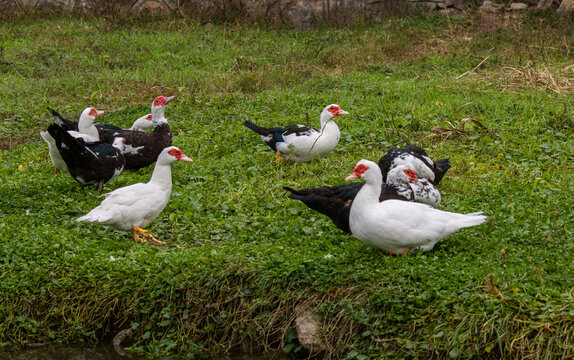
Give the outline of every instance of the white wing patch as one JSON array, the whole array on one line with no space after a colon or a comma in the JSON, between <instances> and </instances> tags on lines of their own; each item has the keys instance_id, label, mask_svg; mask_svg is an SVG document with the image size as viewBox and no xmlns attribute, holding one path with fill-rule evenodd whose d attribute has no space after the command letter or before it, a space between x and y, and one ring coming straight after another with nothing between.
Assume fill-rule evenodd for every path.
<instances>
[{"instance_id":1,"label":"white wing patch","mask_svg":"<svg viewBox=\"0 0 574 360\"><path fill-rule=\"evenodd\" d=\"M125 154L137 154L141 151L140 150L144 148L144 146L134 147L130 144L126 144L125 149L123 152Z\"/></svg>"}]
</instances>

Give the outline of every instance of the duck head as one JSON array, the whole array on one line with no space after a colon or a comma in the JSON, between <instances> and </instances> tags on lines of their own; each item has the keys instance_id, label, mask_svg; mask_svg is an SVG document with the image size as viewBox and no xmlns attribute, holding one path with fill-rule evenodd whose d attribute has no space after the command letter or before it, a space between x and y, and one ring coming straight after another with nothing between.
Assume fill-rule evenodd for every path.
<instances>
[{"instance_id":1,"label":"duck head","mask_svg":"<svg viewBox=\"0 0 574 360\"><path fill-rule=\"evenodd\" d=\"M381 172L379 166L375 163L371 161L363 159L358 162L354 168L352 174L348 176L345 180L349 181L355 179L362 179L368 182L374 182L378 181L378 183L382 183L382 177Z\"/></svg>"},{"instance_id":2,"label":"duck head","mask_svg":"<svg viewBox=\"0 0 574 360\"><path fill-rule=\"evenodd\" d=\"M331 104L324 108L324 109L321 114L321 124L324 124L329 121L341 115L345 115L349 114L348 112L342 109L339 105L335 104Z\"/></svg>"},{"instance_id":3,"label":"duck head","mask_svg":"<svg viewBox=\"0 0 574 360\"><path fill-rule=\"evenodd\" d=\"M418 176L416 172L407 166L405 165L400 165L393 168L388 172L387 177L387 183L411 183L417 180Z\"/></svg>"},{"instance_id":4,"label":"duck head","mask_svg":"<svg viewBox=\"0 0 574 360\"><path fill-rule=\"evenodd\" d=\"M164 148L158 157L157 163L167 165L179 160L189 162L194 161L185 155L182 150L174 146Z\"/></svg>"},{"instance_id":5,"label":"duck head","mask_svg":"<svg viewBox=\"0 0 574 360\"><path fill-rule=\"evenodd\" d=\"M86 125L89 126L94 122L95 118L103 114L105 112L103 111L99 111L92 107L87 107L89 108L84 109L79 118L79 121L78 126Z\"/></svg>"},{"instance_id":6,"label":"duck head","mask_svg":"<svg viewBox=\"0 0 574 360\"><path fill-rule=\"evenodd\" d=\"M144 131L149 128L153 127L152 120L152 114L148 114L139 118L135 121L130 129L131 130Z\"/></svg>"},{"instance_id":7,"label":"duck head","mask_svg":"<svg viewBox=\"0 0 574 360\"><path fill-rule=\"evenodd\" d=\"M175 96L169 96L167 97L163 96L159 96L154 99L151 107L152 123L154 127L163 122L167 122L164 116L164 111L165 107L169 102L175 98Z\"/></svg>"},{"instance_id":8,"label":"duck head","mask_svg":"<svg viewBox=\"0 0 574 360\"><path fill-rule=\"evenodd\" d=\"M124 151L126 147L125 142L126 141L125 138L121 137L115 137L112 146L122 152Z\"/></svg>"}]
</instances>

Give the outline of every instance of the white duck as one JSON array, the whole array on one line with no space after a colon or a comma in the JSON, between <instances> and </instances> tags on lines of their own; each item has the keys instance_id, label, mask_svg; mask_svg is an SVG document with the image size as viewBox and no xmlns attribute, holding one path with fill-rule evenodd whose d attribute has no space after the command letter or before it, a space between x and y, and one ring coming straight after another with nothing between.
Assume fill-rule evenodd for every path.
<instances>
[{"instance_id":1,"label":"white duck","mask_svg":"<svg viewBox=\"0 0 574 360\"><path fill-rule=\"evenodd\" d=\"M438 210L424 204L397 200L378 201L381 190L382 174L376 163L366 160L362 160L357 163L352 174L348 176L346 180L361 178L367 181L353 201L350 212L349 222L350 228L354 236L363 241L378 247L392 255L401 253L406 254L415 249L430 251L438 241L462 228L478 225L484 222L487 218L481 213L460 214Z\"/></svg>"},{"instance_id":2,"label":"white duck","mask_svg":"<svg viewBox=\"0 0 574 360\"><path fill-rule=\"evenodd\" d=\"M172 189L171 164L178 160L193 161L176 147L172 146L164 149L159 155L151 178L148 183L139 183L117 189L107 194L101 204L85 215L75 221L108 225L112 226L120 230L131 231L133 239L138 242L148 242L158 245L166 244L157 239L143 228L153 221L161 212L168 203Z\"/></svg>"},{"instance_id":3,"label":"white duck","mask_svg":"<svg viewBox=\"0 0 574 360\"><path fill-rule=\"evenodd\" d=\"M282 157L288 160L296 162L302 162L323 156L332 151L337 145L340 138L340 132L338 127L334 120L337 116L349 114L336 104L330 104L322 112L320 118L320 129L304 125L291 125L283 127L277 127L269 128L261 127L249 121L245 121L244 125L259 134L262 140L272 149L276 152L276 163Z\"/></svg>"},{"instance_id":4,"label":"white duck","mask_svg":"<svg viewBox=\"0 0 574 360\"><path fill-rule=\"evenodd\" d=\"M78 124L78 131L70 130L68 131L73 137L82 139L87 142L95 142L99 140L98 132L94 125L93 126L94 119L104 113L104 111L99 111L94 108L86 108L80 116ZM39 133L48 146L49 156L57 174L59 171L68 172L68 167L60 154L53 137L46 130Z\"/></svg>"},{"instance_id":5,"label":"white duck","mask_svg":"<svg viewBox=\"0 0 574 360\"><path fill-rule=\"evenodd\" d=\"M388 172L386 184L397 190L397 194L406 199L417 202L430 205L436 208L440 205L441 197L439 190L426 178L419 178L417 173L405 165L397 165Z\"/></svg>"}]
</instances>

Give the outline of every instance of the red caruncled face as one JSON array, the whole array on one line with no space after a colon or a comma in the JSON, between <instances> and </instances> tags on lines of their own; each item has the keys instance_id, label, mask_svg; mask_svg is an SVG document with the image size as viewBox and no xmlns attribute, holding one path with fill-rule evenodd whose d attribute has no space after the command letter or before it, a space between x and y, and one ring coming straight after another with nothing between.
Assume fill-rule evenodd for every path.
<instances>
[{"instance_id":1,"label":"red caruncled face","mask_svg":"<svg viewBox=\"0 0 574 360\"><path fill-rule=\"evenodd\" d=\"M407 169L403 171L408 177L409 175L409 182L412 182L418 178L417 174L412 170L411 169Z\"/></svg>"},{"instance_id":2,"label":"red caruncled face","mask_svg":"<svg viewBox=\"0 0 574 360\"><path fill-rule=\"evenodd\" d=\"M91 108L89 114L89 116L97 117L98 115L97 110L95 108Z\"/></svg>"},{"instance_id":3,"label":"red caruncled face","mask_svg":"<svg viewBox=\"0 0 574 360\"><path fill-rule=\"evenodd\" d=\"M368 168L366 165L362 164L358 165L353 169L353 170L355 174L358 178L362 178L361 177Z\"/></svg>"},{"instance_id":4,"label":"red caruncled face","mask_svg":"<svg viewBox=\"0 0 574 360\"><path fill-rule=\"evenodd\" d=\"M328 108L328 111L334 115L334 116L338 116L341 109L340 107L336 105L333 105Z\"/></svg>"},{"instance_id":5,"label":"red caruncled face","mask_svg":"<svg viewBox=\"0 0 574 360\"><path fill-rule=\"evenodd\" d=\"M167 102L165 97L163 96L159 96L154 99L154 106L163 106L167 105Z\"/></svg>"},{"instance_id":6,"label":"red caruncled face","mask_svg":"<svg viewBox=\"0 0 574 360\"><path fill-rule=\"evenodd\" d=\"M182 158L184 155L184 153L180 150L175 149L171 149L168 153L173 156L177 158L178 160Z\"/></svg>"}]
</instances>

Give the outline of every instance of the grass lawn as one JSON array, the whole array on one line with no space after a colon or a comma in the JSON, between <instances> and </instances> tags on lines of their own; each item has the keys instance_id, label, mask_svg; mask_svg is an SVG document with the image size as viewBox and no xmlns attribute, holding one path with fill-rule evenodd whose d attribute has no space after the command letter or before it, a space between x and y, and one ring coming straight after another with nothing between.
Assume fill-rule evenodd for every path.
<instances>
[{"instance_id":1,"label":"grass lawn","mask_svg":"<svg viewBox=\"0 0 574 360\"><path fill-rule=\"evenodd\" d=\"M256 349L304 354L294 335L295 317L307 308L321 316L325 356L338 359L399 358L524 358L553 359L574 357L574 29L571 19L535 12L495 18L470 17L459 20L433 17L387 18L377 23L302 31L261 24L216 23L204 25L181 18L114 19L52 13L24 15L0 22L0 345L61 342L96 342L129 327L134 330L134 351L152 356L220 354L245 343ZM156 95L177 95L165 110L174 136L173 142L195 161L173 164L173 191L167 208L147 229L169 245L161 247L133 243L128 233L74 221L103 200L94 186L81 186L67 174L55 175L39 132L52 122L47 106L73 119L88 105L107 112L97 120L126 127L148 111ZM341 184L360 158L377 161L390 147L412 144L421 146L435 159L449 157L452 167L440 184L444 210L459 212L485 211L487 224L463 230L442 240L432 252L392 257L339 231L327 218L286 197L281 186L304 187ZM308 163L273 163L275 156L242 122L247 119L265 127L300 123L318 126L321 109L336 102L352 114L337 120L343 137L330 155ZM108 191L151 178L152 166L136 172L125 172L105 187Z\"/></svg>"}]
</instances>

